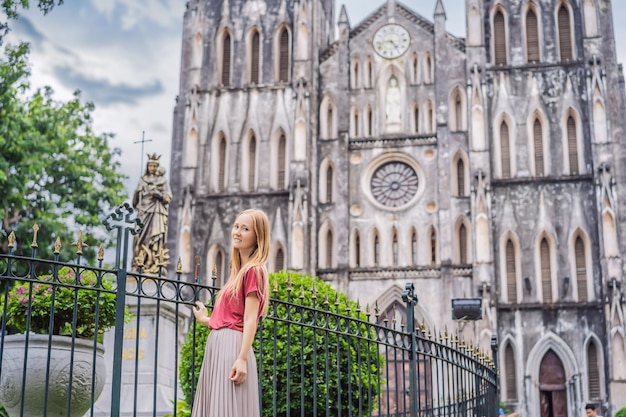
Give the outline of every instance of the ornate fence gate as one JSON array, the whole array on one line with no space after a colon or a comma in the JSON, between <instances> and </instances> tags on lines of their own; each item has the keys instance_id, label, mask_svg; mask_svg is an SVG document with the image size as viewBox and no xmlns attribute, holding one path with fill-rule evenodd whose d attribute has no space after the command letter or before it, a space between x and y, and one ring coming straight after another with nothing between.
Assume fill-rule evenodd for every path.
<instances>
[{"instance_id":1,"label":"ornate fence gate","mask_svg":"<svg viewBox=\"0 0 626 417\"><path fill-rule=\"evenodd\" d=\"M180 268L175 272L163 268L157 276L128 271L127 258L130 236L136 229L132 208L124 204L104 221L108 228L117 231L117 242L114 264L106 266L101 248L96 267L83 264L81 239L76 240L77 256L71 263L60 260L58 247L54 259L46 260L37 257L36 232L30 257L14 255L14 242L9 239L9 253L0 255L2 329L0 335L0 401L9 416L188 416L207 331L192 320L191 307L198 298L211 305L217 289L213 286L181 280ZM412 283L407 285L402 297L406 304L406 324L381 317L375 308L362 307L331 290L328 284L315 279L282 273L272 275L273 296L269 314L261 323L255 344L260 377L261 405L263 416L452 416L497 417L498 397L496 364L484 354L443 332L436 332L414 321L414 308L417 302ZM496 342L492 340L492 355L495 359Z\"/></svg>"}]
</instances>

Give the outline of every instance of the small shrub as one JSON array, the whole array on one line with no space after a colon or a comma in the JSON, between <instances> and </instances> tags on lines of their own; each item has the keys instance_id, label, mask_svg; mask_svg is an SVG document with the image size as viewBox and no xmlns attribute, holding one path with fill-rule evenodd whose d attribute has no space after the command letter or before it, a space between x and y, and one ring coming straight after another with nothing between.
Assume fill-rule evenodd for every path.
<instances>
[{"instance_id":1,"label":"small shrub","mask_svg":"<svg viewBox=\"0 0 626 417\"><path fill-rule=\"evenodd\" d=\"M626 417L626 407L624 407L617 411L617 414L616 412L615 417Z\"/></svg>"}]
</instances>

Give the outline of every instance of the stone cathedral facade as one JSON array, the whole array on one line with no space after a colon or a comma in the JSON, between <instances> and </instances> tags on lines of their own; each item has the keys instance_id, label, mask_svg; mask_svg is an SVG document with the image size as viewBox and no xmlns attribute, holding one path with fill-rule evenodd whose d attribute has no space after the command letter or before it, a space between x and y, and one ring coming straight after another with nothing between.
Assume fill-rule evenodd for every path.
<instances>
[{"instance_id":1,"label":"stone cathedral facade","mask_svg":"<svg viewBox=\"0 0 626 417\"><path fill-rule=\"evenodd\" d=\"M401 320L401 292L409 281L417 287L419 321L434 329L451 329L488 353L491 335L498 336L502 402L526 416L580 416L587 402L597 403L607 416L626 404L625 280L622 256L626 247L626 122L624 77L617 62L610 0L465 0L467 38L458 38L447 32L444 1L439 0L430 19L413 12L410 2L383 1L364 21L352 25L344 8L336 16L334 0L189 0L184 19L180 90L174 115L171 182L175 196L170 209L169 246L191 280L196 270L208 284L213 266L217 267L219 285L228 271L231 225L239 210L257 206L267 211L273 228L269 270L287 269L316 275L386 317ZM451 299L482 298L483 320L471 322L451 320ZM462 2L448 0L448 8Z\"/></svg>"}]
</instances>

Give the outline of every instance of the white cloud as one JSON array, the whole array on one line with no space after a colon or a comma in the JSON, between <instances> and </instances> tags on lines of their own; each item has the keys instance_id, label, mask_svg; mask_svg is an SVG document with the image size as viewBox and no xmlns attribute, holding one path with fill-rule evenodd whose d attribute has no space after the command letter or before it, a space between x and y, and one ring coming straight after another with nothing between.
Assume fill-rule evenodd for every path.
<instances>
[{"instance_id":1,"label":"white cloud","mask_svg":"<svg viewBox=\"0 0 626 417\"><path fill-rule=\"evenodd\" d=\"M109 19L119 18L120 26L122 30L131 30L141 23L154 24L163 27L169 27L171 24L180 22L180 16L175 15L174 12L180 10L180 0L144 0L140 1L134 0L91 0L92 6L100 13L104 15Z\"/></svg>"}]
</instances>

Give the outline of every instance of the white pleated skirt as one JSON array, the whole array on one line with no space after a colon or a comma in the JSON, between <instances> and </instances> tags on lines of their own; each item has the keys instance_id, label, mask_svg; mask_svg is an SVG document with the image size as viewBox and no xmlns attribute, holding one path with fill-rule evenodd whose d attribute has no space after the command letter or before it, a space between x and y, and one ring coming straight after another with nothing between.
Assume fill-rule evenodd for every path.
<instances>
[{"instance_id":1,"label":"white pleated skirt","mask_svg":"<svg viewBox=\"0 0 626 417\"><path fill-rule=\"evenodd\" d=\"M260 417L257 366L254 353L250 348L247 360L247 376L244 382L237 385L229 379L229 373L240 351L243 333L232 329L225 328L211 331L207 340L205 353L196 390L192 412L192 417Z\"/></svg>"}]
</instances>

